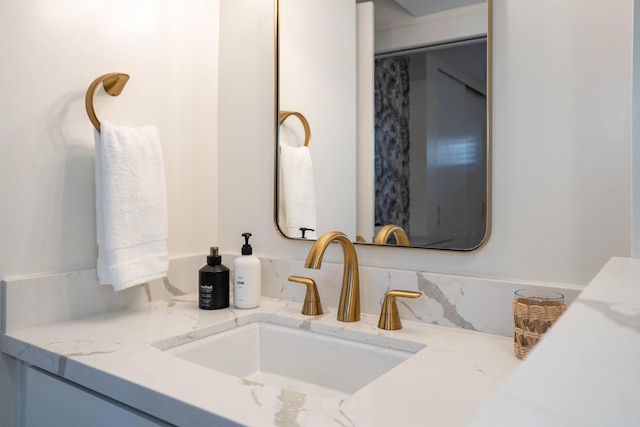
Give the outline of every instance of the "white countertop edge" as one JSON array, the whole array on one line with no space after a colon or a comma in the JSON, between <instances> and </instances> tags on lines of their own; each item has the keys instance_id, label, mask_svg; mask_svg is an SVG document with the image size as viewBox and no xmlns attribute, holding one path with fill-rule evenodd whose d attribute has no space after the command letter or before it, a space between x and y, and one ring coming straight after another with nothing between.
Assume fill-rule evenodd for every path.
<instances>
[{"instance_id":1,"label":"white countertop edge","mask_svg":"<svg viewBox=\"0 0 640 427\"><path fill-rule=\"evenodd\" d=\"M299 314L301 304L263 297L259 309L206 311L197 309L197 294L145 304L125 311L14 331L0 338L2 351L14 357L166 421L180 425L210 425L213 420L244 424L282 425L293 418L302 425L388 425L389 421L401 425L420 424L427 413L429 421L442 425L463 425L519 363L513 354L511 338L403 320L404 329L397 331L377 330L377 316L363 314L361 322L347 323L335 321L335 311L312 318ZM274 387L258 385L181 360L150 345L157 342L167 346L209 335L228 322L243 323L257 317L265 318L272 314L290 320L290 324L319 329L326 325L341 328L346 337L373 332L376 342L383 345L389 337L426 344L426 348L404 363L342 401L309 396L295 396Z\"/></svg>"}]
</instances>

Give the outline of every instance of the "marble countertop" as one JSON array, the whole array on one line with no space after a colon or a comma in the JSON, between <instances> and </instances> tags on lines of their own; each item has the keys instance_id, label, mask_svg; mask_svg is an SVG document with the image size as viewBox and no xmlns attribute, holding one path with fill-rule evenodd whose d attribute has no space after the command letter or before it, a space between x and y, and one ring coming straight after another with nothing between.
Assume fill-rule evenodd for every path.
<instances>
[{"instance_id":1,"label":"marble countertop","mask_svg":"<svg viewBox=\"0 0 640 427\"><path fill-rule=\"evenodd\" d=\"M502 388L471 423L473 427L520 426L582 426L617 426L640 426L640 259L612 258L530 354L520 368L507 380Z\"/></svg>"},{"instance_id":2,"label":"marble countertop","mask_svg":"<svg viewBox=\"0 0 640 427\"><path fill-rule=\"evenodd\" d=\"M360 322L346 323L336 321L335 309L326 309L323 316L309 317L300 314L301 303L263 297L259 308L250 310L231 309L207 311L197 309L197 295L191 294L145 304L118 312L12 331L0 337L2 351L23 361L176 425L209 426L216 422L222 424L328 426L407 426L422 425L455 426L466 425L520 363L513 353L511 338L403 320L403 330L383 331L377 328L377 316L364 314ZM324 325L340 328L343 335L368 333L373 341L383 345L388 337L426 345L425 349L343 400L302 394L247 381L182 360L157 348L172 346L202 338L227 327L231 323L238 325L272 315L287 319L293 325L312 329Z\"/></svg>"}]
</instances>

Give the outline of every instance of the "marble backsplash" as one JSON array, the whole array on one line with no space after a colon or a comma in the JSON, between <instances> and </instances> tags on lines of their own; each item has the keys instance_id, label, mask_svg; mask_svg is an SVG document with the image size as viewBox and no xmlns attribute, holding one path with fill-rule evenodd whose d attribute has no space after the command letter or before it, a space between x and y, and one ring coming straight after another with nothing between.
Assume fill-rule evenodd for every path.
<instances>
[{"instance_id":1,"label":"marble backsplash","mask_svg":"<svg viewBox=\"0 0 640 427\"><path fill-rule=\"evenodd\" d=\"M512 298L515 290L526 288L542 288L554 290L563 294L567 304L572 303L581 291L582 287L567 285L552 285L533 282L498 280L473 277L437 274L419 271L394 270L366 267L360 267L361 310L366 313L379 314L386 291L393 289L420 291L423 295L417 299L397 299L398 307L401 319L433 324L467 329L511 337L513 333ZM263 259L263 295L303 302L306 286L286 280L291 275L310 277L316 281L323 306L338 307L342 275L342 264L323 263L321 270L305 269L303 261L296 261L277 259Z\"/></svg>"},{"instance_id":2,"label":"marble backsplash","mask_svg":"<svg viewBox=\"0 0 640 427\"><path fill-rule=\"evenodd\" d=\"M360 267L361 310L365 313L379 314L385 291L392 289L400 289L423 292L419 299L397 299L401 319L479 331L498 335L511 336L513 320L511 306L513 292L518 289L538 287L555 290L564 294L566 303L572 303L583 288L577 286L491 279L430 273L428 272ZM54 322L120 310L147 302L165 299L197 291L198 271L202 266L205 255L171 259L168 277L115 293L111 287L98 285L95 269L45 275L27 276L4 279L0 286L1 313L0 330L4 332ZM262 296L303 302L305 294L305 286L286 280L291 275L305 276L316 280L323 307L338 307L343 265L325 262L320 270L305 269L304 261L262 257ZM224 264L231 268L235 255L222 254Z\"/></svg>"},{"instance_id":3,"label":"marble backsplash","mask_svg":"<svg viewBox=\"0 0 640 427\"><path fill-rule=\"evenodd\" d=\"M96 269L89 269L41 275L23 276L3 279L0 283L0 332L4 332L41 325L46 323L57 322L121 310L155 300L160 300L195 292L197 288L197 273L205 256L171 259L168 277L152 281L117 292L109 285L99 285Z\"/></svg>"}]
</instances>

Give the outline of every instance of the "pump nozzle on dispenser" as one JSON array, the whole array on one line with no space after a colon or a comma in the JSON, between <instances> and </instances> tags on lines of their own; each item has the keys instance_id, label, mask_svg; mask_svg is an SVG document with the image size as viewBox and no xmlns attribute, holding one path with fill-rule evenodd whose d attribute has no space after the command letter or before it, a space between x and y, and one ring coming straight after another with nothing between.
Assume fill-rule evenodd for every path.
<instances>
[{"instance_id":1,"label":"pump nozzle on dispenser","mask_svg":"<svg viewBox=\"0 0 640 427\"><path fill-rule=\"evenodd\" d=\"M210 265L220 265L221 263L221 256L220 256L218 251L218 247L211 247L210 250L210 255L207 256L207 264Z\"/></svg>"},{"instance_id":2,"label":"pump nozzle on dispenser","mask_svg":"<svg viewBox=\"0 0 640 427\"><path fill-rule=\"evenodd\" d=\"M243 233L242 232L242 236L245 238L245 242L243 245L241 251L243 256L244 255L252 255L252 247L249 243L249 239L252 234L247 232Z\"/></svg>"}]
</instances>

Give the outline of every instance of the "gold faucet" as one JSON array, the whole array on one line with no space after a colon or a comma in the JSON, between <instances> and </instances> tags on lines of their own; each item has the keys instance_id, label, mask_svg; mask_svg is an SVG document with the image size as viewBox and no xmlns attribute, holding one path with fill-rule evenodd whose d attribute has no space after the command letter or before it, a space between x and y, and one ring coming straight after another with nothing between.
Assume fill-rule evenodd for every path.
<instances>
[{"instance_id":1,"label":"gold faucet","mask_svg":"<svg viewBox=\"0 0 640 427\"><path fill-rule=\"evenodd\" d=\"M324 234L318 238L310 250L305 265L306 268L320 269L323 256L326 249L331 242L336 241L341 244L344 256L343 279L337 316L337 320L347 322L352 322L360 320L360 304L359 281L359 273L357 255L354 245L344 233L337 231L332 231Z\"/></svg>"},{"instance_id":2,"label":"gold faucet","mask_svg":"<svg viewBox=\"0 0 640 427\"><path fill-rule=\"evenodd\" d=\"M399 226L392 224L388 224L390 225L386 225L379 231L374 240L374 244L379 244L386 245L391 234L393 234L396 240L398 246L409 246L410 244L409 239L404 230Z\"/></svg>"}]
</instances>

